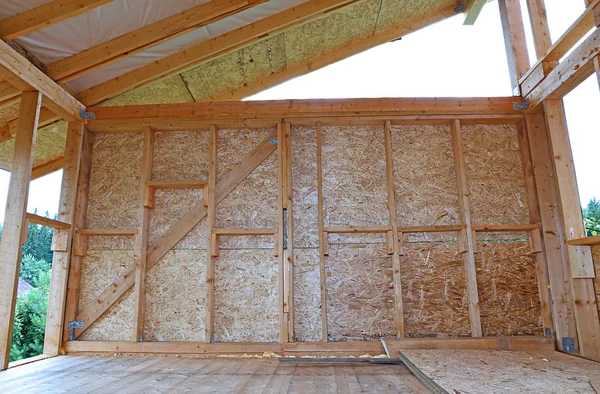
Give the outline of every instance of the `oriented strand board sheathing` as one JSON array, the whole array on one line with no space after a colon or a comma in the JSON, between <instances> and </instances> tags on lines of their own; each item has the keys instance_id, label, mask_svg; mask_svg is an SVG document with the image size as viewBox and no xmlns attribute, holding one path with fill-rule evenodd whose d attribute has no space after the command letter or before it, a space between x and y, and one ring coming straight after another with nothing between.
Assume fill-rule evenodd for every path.
<instances>
[{"instance_id":1,"label":"oriented strand board sheathing","mask_svg":"<svg viewBox=\"0 0 600 394\"><path fill-rule=\"evenodd\" d=\"M387 188L385 154L383 127L365 126L339 127L330 126L322 128L323 136L323 213L325 226L366 226L389 225L389 216L387 208Z\"/></svg>"},{"instance_id":2,"label":"oriented strand board sheathing","mask_svg":"<svg viewBox=\"0 0 600 394\"><path fill-rule=\"evenodd\" d=\"M278 171L277 166L277 154L275 151L245 179L216 207L215 228L277 228ZM271 133L272 129L238 129L219 131L218 150L218 177L219 181L240 162L263 140ZM245 248L273 248L273 237L239 237L221 237L220 242L222 248L240 249Z\"/></svg>"},{"instance_id":3,"label":"oriented strand board sheathing","mask_svg":"<svg viewBox=\"0 0 600 394\"><path fill-rule=\"evenodd\" d=\"M278 263L271 250L221 250L219 258L215 258L215 327L214 338L215 342L275 342L279 341L278 288Z\"/></svg>"},{"instance_id":4,"label":"oriented strand board sheathing","mask_svg":"<svg viewBox=\"0 0 600 394\"><path fill-rule=\"evenodd\" d=\"M456 6L456 0L450 0L382 0L378 18L378 22L375 32L377 33L392 27L400 25L408 21L416 18L422 16L430 15L436 11L445 8Z\"/></svg>"},{"instance_id":5,"label":"oriented strand board sheathing","mask_svg":"<svg viewBox=\"0 0 600 394\"><path fill-rule=\"evenodd\" d=\"M321 304L320 291L320 274L319 249L294 249L294 302L295 332L296 340L300 342L317 342L321 340L322 332Z\"/></svg>"},{"instance_id":6,"label":"oriented strand board sheathing","mask_svg":"<svg viewBox=\"0 0 600 394\"><path fill-rule=\"evenodd\" d=\"M291 135L292 167L293 204L294 248L319 248L318 211L317 170L316 162L317 160L316 143L316 128L292 126Z\"/></svg>"},{"instance_id":7,"label":"oriented strand board sheathing","mask_svg":"<svg viewBox=\"0 0 600 394\"><path fill-rule=\"evenodd\" d=\"M450 129L447 125L411 125L407 126L391 126L397 218L398 225L402 227L411 226L451 225L460 224L456 177Z\"/></svg>"},{"instance_id":8,"label":"oriented strand board sheathing","mask_svg":"<svg viewBox=\"0 0 600 394\"><path fill-rule=\"evenodd\" d=\"M595 270L595 274L594 285L596 294L597 306L600 313L600 245L591 245L592 254Z\"/></svg>"},{"instance_id":9,"label":"oriented strand board sheathing","mask_svg":"<svg viewBox=\"0 0 600 394\"><path fill-rule=\"evenodd\" d=\"M88 250L87 256L82 260L79 311L94 301L115 280L129 270L134 264L132 251L103 250L103 251ZM130 340L133 315L134 300L132 291L130 290L98 320L81 335L80 340Z\"/></svg>"},{"instance_id":10,"label":"oriented strand board sheathing","mask_svg":"<svg viewBox=\"0 0 600 394\"><path fill-rule=\"evenodd\" d=\"M600 369L597 362L558 352L544 351L500 351L478 350L407 350L402 352L415 366L449 393L470 393L549 394L557 393L566 394L597 393L600 388Z\"/></svg>"},{"instance_id":11,"label":"oriented strand board sheathing","mask_svg":"<svg viewBox=\"0 0 600 394\"><path fill-rule=\"evenodd\" d=\"M373 341L383 337L395 335L392 259L387 253L384 246L376 245L331 245L329 249L329 255L326 260L327 310L329 338L333 341Z\"/></svg>"},{"instance_id":12,"label":"oriented strand board sheathing","mask_svg":"<svg viewBox=\"0 0 600 394\"><path fill-rule=\"evenodd\" d=\"M177 74L169 77L164 78L146 85L134 90L123 94L107 101L103 102L100 106L118 106L133 105L156 104L163 104L189 102L194 102L194 99L190 93L181 75Z\"/></svg>"},{"instance_id":13,"label":"oriented strand board sheathing","mask_svg":"<svg viewBox=\"0 0 600 394\"><path fill-rule=\"evenodd\" d=\"M140 194L141 161L143 141L143 133L120 133L118 134L96 134L93 148L87 211L86 220L86 227L92 229L136 229L138 224L138 213L141 205ZM95 249L118 249L119 245L112 245L113 237L93 237L88 248Z\"/></svg>"},{"instance_id":14,"label":"oriented strand board sheathing","mask_svg":"<svg viewBox=\"0 0 600 394\"><path fill-rule=\"evenodd\" d=\"M403 298L405 332L407 337L415 337L470 336L470 324L468 312L468 300L462 255L458 253L458 244L453 242L437 243L404 243L405 254L401 257L402 300Z\"/></svg>"},{"instance_id":15,"label":"oriented strand board sheathing","mask_svg":"<svg viewBox=\"0 0 600 394\"><path fill-rule=\"evenodd\" d=\"M467 180L470 194L469 199L472 223L476 225L497 224L518 224L529 223L526 189L516 126L512 125L463 125L462 133ZM497 234L499 238L503 235Z\"/></svg>"},{"instance_id":16,"label":"oriented strand board sheathing","mask_svg":"<svg viewBox=\"0 0 600 394\"><path fill-rule=\"evenodd\" d=\"M155 142L153 160L152 179L158 181L203 180L207 180L208 174L209 157L208 146L208 137L209 133L205 131L178 131L176 132L159 132L155 133Z\"/></svg>"},{"instance_id":17,"label":"oriented strand board sheathing","mask_svg":"<svg viewBox=\"0 0 600 394\"><path fill-rule=\"evenodd\" d=\"M202 342L205 338L205 323L206 287L205 282L206 254L205 250L177 250L169 252L148 274L146 281L146 307L144 331L144 339L151 341L191 341Z\"/></svg>"},{"instance_id":18,"label":"oriented strand board sheathing","mask_svg":"<svg viewBox=\"0 0 600 394\"><path fill-rule=\"evenodd\" d=\"M526 242L478 242L475 257L480 308L483 336L543 335L543 330L541 318L541 309L538 291L535 259L530 253L530 245Z\"/></svg>"},{"instance_id":19,"label":"oriented strand board sheathing","mask_svg":"<svg viewBox=\"0 0 600 394\"><path fill-rule=\"evenodd\" d=\"M0 107L0 123L7 123L17 118L18 117L19 109L19 103L15 103L7 106Z\"/></svg>"}]
</instances>

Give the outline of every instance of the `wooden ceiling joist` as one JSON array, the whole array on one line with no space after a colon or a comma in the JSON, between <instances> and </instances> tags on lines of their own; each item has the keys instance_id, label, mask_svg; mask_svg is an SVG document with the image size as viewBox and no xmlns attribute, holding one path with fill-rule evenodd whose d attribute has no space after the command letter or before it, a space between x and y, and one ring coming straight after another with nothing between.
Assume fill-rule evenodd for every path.
<instances>
[{"instance_id":1,"label":"wooden ceiling joist","mask_svg":"<svg viewBox=\"0 0 600 394\"><path fill-rule=\"evenodd\" d=\"M484 5L486 4L487 0L468 0L466 4L464 12L465 12L465 16L464 25L473 25L482 11Z\"/></svg>"},{"instance_id":2,"label":"wooden ceiling joist","mask_svg":"<svg viewBox=\"0 0 600 394\"><path fill-rule=\"evenodd\" d=\"M0 77L21 91L37 91L43 94L45 100L45 104L50 110L64 118L71 121L81 119L79 113L86 108L71 95L4 42L0 40Z\"/></svg>"},{"instance_id":3,"label":"wooden ceiling joist","mask_svg":"<svg viewBox=\"0 0 600 394\"><path fill-rule=\"evenodd\" d=\"M265 2L267 0L214 0L164 19L121 36L49 65L47 71L47 75L57 82L62 84L107 65L140 52L148 48L174 38L252 7Z\"/></svg>"},{"instance_id":4,"label":"wooden ceiling joist","mask_svg":"<svg viewBox=\"0 0 600 394\"><path fill-rule=\"evenodd\" d=\"M265 18L256 22L234 30L167 57L159 60L93 87L80 93L77 98L86 105L90 106L158 79L185 71L202 62L210 60L228 51L246 46L261 39L266 38L269 34L283 30L307 21L343 6L357 2L359 0L312 0Z\"/></svg>"},{"instance_id":5,"label":"wooden ceiling joist","mask_svg":"<svg viewBox=\"0 0 600 394\"><path fill-rule=\"evenodd\" d=\"M0 38L3 40L11 40L35 31L86 12L92 9L111 2L115 0L55 0L48 3L8 18L0 20Z\"/></svg>"}]
</instances>

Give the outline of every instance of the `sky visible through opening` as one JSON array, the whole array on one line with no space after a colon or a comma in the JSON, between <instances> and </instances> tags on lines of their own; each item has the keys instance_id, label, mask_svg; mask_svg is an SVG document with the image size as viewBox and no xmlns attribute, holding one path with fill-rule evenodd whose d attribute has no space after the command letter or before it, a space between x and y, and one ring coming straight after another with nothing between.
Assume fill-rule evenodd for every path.
<instances>
[{"instance_id":1,"label":"sky visible through opening","mask_svg":"<svg viewBox=\"0 0 600 394\"><path fill-rule=\"evenodd\" d=\"M511 91L497 1L486 4L475 26L462 26L463 16L459 15L404 37L398 41L387 43L301 77L292 80L248 98L254 100L328 98L399 97L470 97L511 96ZM600 105L600 93L597 80L594 74L564 99L581 200L584 207L591 198L600 199L600 185L598 181L596 152L600 144L600 134L594 116ZM27 212L57 214L62 170L31 182ZM584 0L546 0L547 10L552 39L556 40L577 18L584 10ZM0 170L0 221L3 221L10 173ZM530 28L526 23L526 30L531 62L536 60ZM526 1L521 0L524 20L528 20Z\"/></svg>"}]
</instances>

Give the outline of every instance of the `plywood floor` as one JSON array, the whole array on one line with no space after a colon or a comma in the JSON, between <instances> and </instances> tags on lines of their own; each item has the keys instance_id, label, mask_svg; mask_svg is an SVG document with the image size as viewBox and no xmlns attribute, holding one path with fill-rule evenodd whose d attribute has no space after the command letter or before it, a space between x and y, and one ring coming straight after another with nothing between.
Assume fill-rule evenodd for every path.
<instances>
[{"instance_id":1,"label":"plywood floor","mask_svg":"<svg viewBox=\"0 0 600 394\"><path fill-rule=\"evenodd\" d=\"M520 394L557 393L561 394L580 393L600 394L600 363L553 351L497 351L475 350L407 350L401 352L412 364L449 393L513 393Z\"/></svg>"},{"instance_id":2,"label":"plywood floor","mask_svg":"<svg viewBox=\"0 0 600 394\"><path fill-rule=\"evenodd\" d=\"M127 357L73 356L57 357L9 369L0 373L0 393L6 394L13 393L158 393L162 392L177 393L191 392L196 393L407 393L431 393L427 388L402 365L390 365L359 363L318 364L314 363L281 363L276 359L187 358L147 356Z\"/></svg>"}]
</instances>

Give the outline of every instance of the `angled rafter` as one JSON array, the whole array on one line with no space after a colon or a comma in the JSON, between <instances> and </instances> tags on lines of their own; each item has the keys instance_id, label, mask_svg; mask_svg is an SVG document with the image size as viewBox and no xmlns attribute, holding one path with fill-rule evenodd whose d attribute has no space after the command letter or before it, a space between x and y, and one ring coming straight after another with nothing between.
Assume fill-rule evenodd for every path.
<instances>
[{"instance_id":1,"label":"angled rafter","mask_svg":"<svg viewBox=\"0 0 600 394\"><path fill-rule=\"evenodd\" d=\"M267 38L269 34L286 29L345 5L354 3L358 0L311 0L304 3L224 34L191 47L183 51L176 53L81 92L77 97L87 105L93 105L152 81L187 70L202 62L210 60L222 54L227 51L246 46L261 39Z\"/></svg>"},{"instance_id":2,"label":"angled rafter","mask_svg":"<svg viewBox=\"0 0 600 394\"><path fill-rule=\"evenodd\" d=\"M99 68L110 64L168 40L222 19L266 1L267 0L215 0L182 12L123 35L74 55L50 64L47 69L47 75L59 83L64 83L91 72Z\"/></svg>"},{"instance_id":3,"label":"angled rafter","mask_svg":"<svg viewBox=\"0 0 600 394\"><path fill-rule=\"evenodd\" d=\"M182 239L202 220L207 216L208 211L203 201L200 201L147 250L146 272L151 269ZM250 174L275 151L276 145L270 144L270 139L275 137L275 133L272 133L266 138L217 184L215 188L215 205L220 203L224 199ZM76 320L84 320L86 326L82 329L76 329L74 338L77 338L99 318L128 290L134 285L135 267L113 282L97 299L89 304L78 313Z\"/></svg>"},{"instance_id":4,"label":"angled rafter","mask_svg":"<svg viewBox=\"0 0 600 394\"><path fill-rule=\"evenodd\" d=\"M11 40L38 30L43 28L86 12L92 9L111 2L115 0L55 0L48 3L8 18L0 20L0 38L3 40Z\"/></svg>"},{"instance_id":5,"label":"angled rafter","mask_svg":"<svg viewBox=\"0 0 600 394\"><path fill-rule=\"evenodd\" d=\"M464 25L473 25L478 17L487 1L488 0L468 0L464 11L465 15Z\"/></svg>"}]
</instances>

